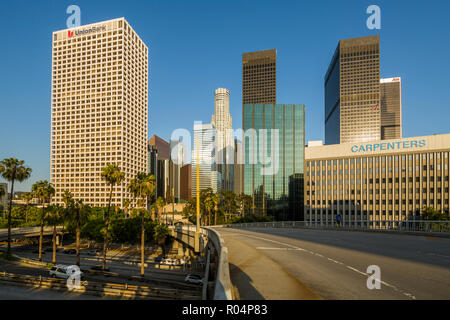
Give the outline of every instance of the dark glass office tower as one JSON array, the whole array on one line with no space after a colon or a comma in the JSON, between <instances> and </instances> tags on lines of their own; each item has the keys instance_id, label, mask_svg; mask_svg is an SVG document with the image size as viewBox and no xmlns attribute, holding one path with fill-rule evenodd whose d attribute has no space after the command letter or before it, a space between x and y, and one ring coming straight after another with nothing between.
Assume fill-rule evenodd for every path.
<instances>
[{"instance_id":1,"label":"dark glass office tower","mask_svg":"<svg viewBox=\"0 0 450 320\"><path fill-rule=\"evenodd\" d=\"M359 38L340 40L329 67L324 80L325 98L325 144L336 144L350 142L362 142L381 139L380 79L380 42L379 35Z\"/></svg>"},{"instance_id":2,"label":"dark glass office tower","mask_svg":"<svg viewBox=\"0 0 450 320\"><path fill-rule=\"evenodd\" d=\"M265 104L276 104L276 59L277 53L276 49L262 51L245 53L242 56L242 91L243 105L246 104L260 103Z\"/></svg>"},{"instance_id":3,"label":"dark glass office tower","mask_svg":"<svg viewBox=\"0 0 450 320\"><path fill-rule=\"evenodd\" d=\"M402 107L401 84L401 80L401 77L380 79L381 101L381 140L402 139Z\"/></svg>"},{"instance_id":4,"label":"dark glass office tower","mask_svg":"<svg viewBox=\"0 0 450 320\"><path fill-rule=\"evenodd\" d=\"M244 137L244 193L253 196L255 214L273 216L278 220L303 220L303 185L305 137L304 133L305 121L305 105L264 104L245 104L243 109ZM271 172L268 168L275 169ZM278 136L274 130L278 130Z\"/></svg>"}]
</instances>

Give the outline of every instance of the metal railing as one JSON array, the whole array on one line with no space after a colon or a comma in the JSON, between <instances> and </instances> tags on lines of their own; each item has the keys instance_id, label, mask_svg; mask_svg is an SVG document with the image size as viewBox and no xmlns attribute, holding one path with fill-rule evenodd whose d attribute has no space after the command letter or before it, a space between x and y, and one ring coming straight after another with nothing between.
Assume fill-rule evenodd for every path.
<instances>
[{"instance_id":1,"label":"metal railing","mask_svg":"<svg viewBox=\"0 0 450 320\"><path fill-rule=\"evenodd\" d=\"M347 230L370 231L416 232L425 233L446 233L450 234L450 221L406 220L375 220L371 221L342 221L340 225L330 221L318 221L314 222L306 221L294 221L262 222L250 223L232 224L231 227L236 228L300 228L323 229L340 229Z\"/></svg>"}]
</instances>

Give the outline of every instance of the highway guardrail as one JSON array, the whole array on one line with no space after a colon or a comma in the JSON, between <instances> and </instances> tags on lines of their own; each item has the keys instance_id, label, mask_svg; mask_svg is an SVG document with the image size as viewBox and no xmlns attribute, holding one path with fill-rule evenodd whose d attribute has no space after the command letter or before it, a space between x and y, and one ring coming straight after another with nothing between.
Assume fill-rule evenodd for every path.
<instances>
[{"instance_id":1,"label":"highway guardrail","mask_svg":"<svg viewBox=\"0 0 450 320\"><path fill-rule=\"evenodd\" d=\"M81 281L80 286L74 288L70 291L76 293L83 293L111 297L131 298L150 299L170 299L193 300L198 300L199 296L194 294L188 290L150 287L125 284L109 283L103 283L88 281ZM0 282L4 284L15 285L30 287L68 291L67 280L61 279L15 274L4 272L0 272Z\"/></svg>"}]
</instances>

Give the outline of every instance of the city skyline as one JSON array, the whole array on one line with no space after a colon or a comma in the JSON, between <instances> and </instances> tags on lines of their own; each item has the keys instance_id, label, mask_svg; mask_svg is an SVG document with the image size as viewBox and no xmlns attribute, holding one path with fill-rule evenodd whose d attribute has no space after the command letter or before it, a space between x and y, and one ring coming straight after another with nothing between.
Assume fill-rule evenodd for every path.
<instances>
[{"instance_id":1,"label":"city skyline","mask_svg":"<svg viewBox=\"0 0 450 320\"><path fill-rule=\"evenodd\" d=\"M224 20L213 21L213 17L206 17L209 10L215 10L213 5L201 10L196 14L205 19L200 22L185 18L164 32L163 28L151 28L163 18L157 18L157 12L178 17L187 6L179 2L171 12L164 3L157 6L153 3L142 4L135 2L127 7L113 1L107 11L100 9L102 5L80 1L83 25L124 16L150 48L149 136L156 134L169 141L171 131L177 128L186 128L192 132L192 124L196 120L207 122L214 104L211 94L215 88L222 87L229 88L231 96L230 109L236 123L242 123L241 68L240 60L242 53L273 48L277 48L277 102L303 101L306 105L306 140L324 140L323 115L323 76L338 40L348 38L380 34L382 55L381 74L383 78L398 76L402 77L403 101L403 137L448 132L445 117L448 112L449 93L443 88L448 87L448 81L434 81L440 78L440 72L449 63L442 54L447 50L433 50L448 44L437 43L438 36L431 31L436 28L442 31L445 10L434 12L431 18L421 20L419 14L425 14L433 8L425 6L419 10L400 4L380 3L383 16L381 30L368 30L365 25L366 18L365 5L355 3L342 10L329 1L328 17L334 9L341 14L338 27L332 28L323 19L313 22L322 12L320 6L302 5L290 3L277 7L275 14L290 17L296 15L307 20L299 25L310 23L314 31L307 32L286 22L271 31L265 25L258 30L246 24L247 29L226 26ZM17 185L17 191L28 190L33 181L45 179L50 180L49 94L51 70L50 52L51 48L51 31L65 29L67 3L45 2L30 12L49 15L48 23L35 24L24 12L20 11L21 5L8 5L9 14L1 23L6 24L18 34L13 37L22 38L21 33L32 29L34 36L29 38L26 44L20 44L6 32L5 37L10 50L1 53L1 61L20 61L20 67L13 69L14 63L5 64L4 69L11 77L1 80L3 103L2 113L10 120L2 126L1 135L11 137L1 143L0 157L14 156L25 160L26 164L33 168L33 175L26 183ZM196 58L190 51L163 76L167 63L173 58L172 45L161 39L167 31L171 36L170 40L181 40L181 32L179 28L183 22L190 31L196 31L205 24L211 24L211 31L197 34L189 40L199 45L195 52L203 50L210 32L219 30L233 35L238 43L223 51L224 46L217 45ZM433 54L433 60L426 67L411 63L426 58L428 53L421 49L413 50L414 45L397 39L420 40ZM268 15L276 4L264 2L257 11L261 15ZM180 117L167 124L172 112L167 112L169 100L174 113L179 113ZM184 74L194 74L199 86L188 83ZM221 61L219 76L211 73L214 65L212 61ZM408 26L410 19L419 25L413 37ZM193 12L204 4L199 1L191 4ZM241 35L251 36L249 43L240 42ZM181 88L179 98L167 94ZM28 130L12 127L18 123L23 123ZM173 84L174 88L168 86L176 74L180 76ZM318 44L311 40L312 34L321 39ZM251 3L244 5L244 12L250 12ZM298 51L297 38L304 47L302 51ZM145 19L144 14L137 11L147 12L153 19ZM427 107L428 114L425 118L420 110ZM190 66L182 66L188 59L193 59ZM243 22L244 17L236 13L235 18ZM13 21L19 15L24 18L17 22ZM30 48L34 54L33 59L29 59ZM230 6L235 7L241 4L232 2ZM433 85L423 79L433 79ZM442 2L443 7L449 6L447 2ZM13 27L20 22L21 28ZM187 44L183 40L178 46ZM22 92L24 84L28 90Z\"/></svg>"}]
</instances>

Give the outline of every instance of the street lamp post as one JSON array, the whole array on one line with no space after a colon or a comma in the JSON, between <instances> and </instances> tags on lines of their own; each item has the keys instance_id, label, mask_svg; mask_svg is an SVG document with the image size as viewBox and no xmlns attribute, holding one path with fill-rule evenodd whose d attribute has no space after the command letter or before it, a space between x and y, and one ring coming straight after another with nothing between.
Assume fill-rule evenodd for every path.
<instances>
[{"instance_id":1,"label":"street lamp post","mask_svg":"<svg viewBox=\"0 0 450 320\"><path fill-rule=\"evenodd\" d=\"M196 223L195 244L195 251L199 253L199 246L200 226L200 201L199 180L199 142L197 137L196 143L196 147L197 151L196 156L197 161L196 164L196 194L197 198Z\"/></svg>"}]
</instances>

